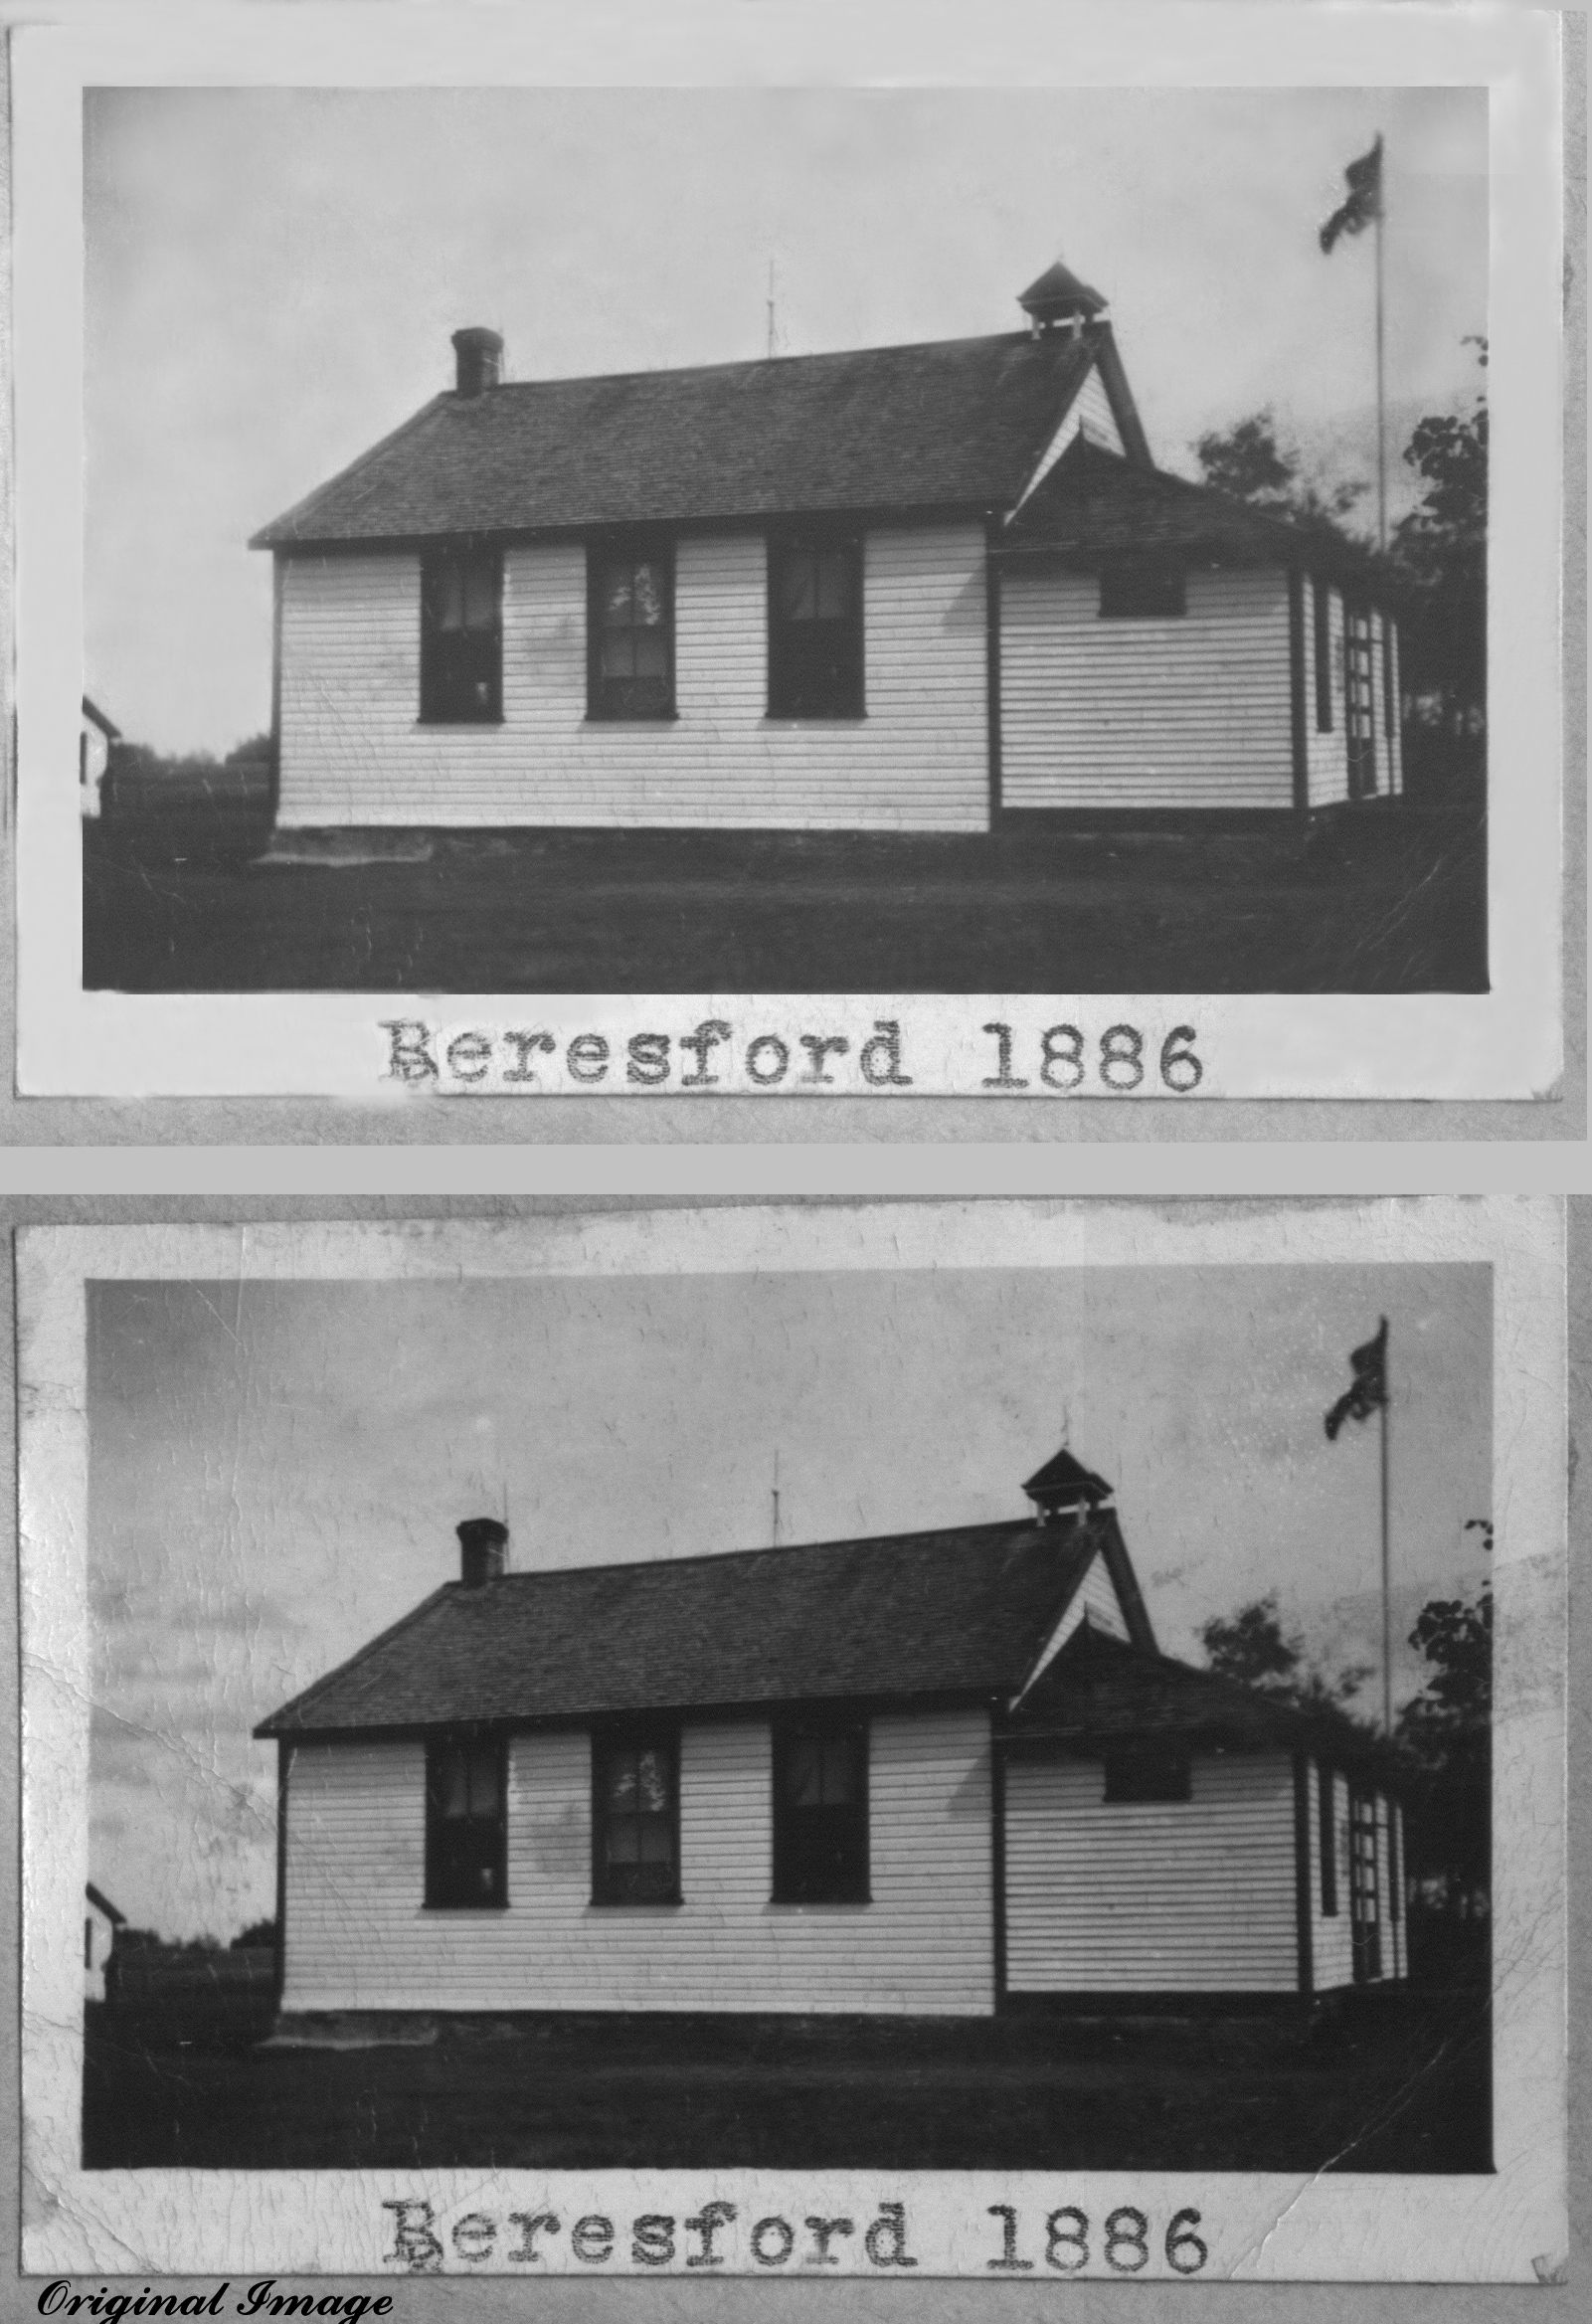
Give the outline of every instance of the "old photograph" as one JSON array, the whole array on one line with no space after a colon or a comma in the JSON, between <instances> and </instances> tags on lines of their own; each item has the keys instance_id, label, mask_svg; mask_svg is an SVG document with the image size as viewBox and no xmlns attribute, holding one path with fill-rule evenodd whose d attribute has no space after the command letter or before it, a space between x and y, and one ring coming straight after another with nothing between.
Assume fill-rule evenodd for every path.
<instances>
[{"instance_id":1,"label":"old photograph","mask_svg":"<svg viewBox=\"0 0 1592 2324\"><path fill-rule=\"evenodd\" d=\"M793 13L696 7L640 18L624 87L597 35L563 13L467 11L444 50L415 11L390 9L379 53L346 8L166 20L150 0L127 23L18 34L19 1079L26 1095L341 1095L392 1108L449 1098L810 1099L1157 1100L1139 1137L1196 1098L1554 1099L1561 1093L1561 90L1556 34L1532 12L1168 8L1159 49L1096 11L1086 56L1049 11L997 13L973 47L954 22L888 6L792 48Z\"/></svg>"},{"instance_id":2,"label":"old photograph","mask_svg":"<svg viewBox=\"0 0 1592 2324\"><path fill-rule=\"evenodd\" d=\"M28 1732L30 1801L69 1779L28 1943L36 2029L49 2025L58 1911L82 1940L68 2026L33 2033L32 2068L62 2073L33 2177L58 2189L34 2227L93 2257L104 2205L146 2205L171 2172L367 2186L351 2265L503 2270L697 2264L702 2247L745 2269L916 2264L944 2272L1333 2273L1308 2242L1252 2249L1250 2181L1381 2186L1387 2199L1553 2211L1551 1968L1560 1877L1552 1815L1527 1834L1507 1805L1548 1782L1563 1475L1524 1482L1495 1413L1498 1333L1552 1334L1552 1207L1280 1206L1245 1229L1207 1212L979 1204L842 1214L740 1210L599 1222L588 1231L327 1228L247 1247L194 1229L79 1248L87 1526L69 1584L39 1478L24 1545L36 1634L60 1637L76 1587L88 1725L60 1760L47 1723ZM244 2229L180 2235L201 2265L299 2265L278 2196ZM639 2172L698 2187L631 2228L569 2190ZM1421 2272L1434 2247L1379 2243L1373 2196L1355 2273ZM1488 2260L1455 2244L1440 2273L1518 2265L1496 2223ZM1520 2043L1539 2056L1532 2146L1521 2148ZM1498 1669L1534 1665L1528 1700L1493 1708Z\"/></svg>"},{"instance_id":3,"label":"old photograph","mask_svg":"<svg viewBox=\"0 0 1592 2324\"><path fill-rule=\"evenodd\" d=\"M84 762L85 985L132 991L327 989L564 992L1485 991L1489 124L1484 88L1194 91L91 89L85 93L87 673L119 729L97 782Z\"/></svg>"}]
</instances>

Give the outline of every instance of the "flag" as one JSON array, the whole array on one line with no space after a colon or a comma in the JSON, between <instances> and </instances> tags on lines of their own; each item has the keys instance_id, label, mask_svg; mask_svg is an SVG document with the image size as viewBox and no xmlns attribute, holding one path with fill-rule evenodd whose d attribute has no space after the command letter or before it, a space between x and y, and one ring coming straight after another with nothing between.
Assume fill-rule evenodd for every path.
<instances>
[{"instance_id":1,"label":"flag","mask_svg":"<svg viewBox=\"0 0 1592 2324\"><path fill-rule=\"evenodd\" d=\"M1353 1377L1350 1385L1325 1416L1326 1435L1334 1442L1346 1418L1362 1421L1387 1403L1387 1381L1386 1360L1388 1322L1383 1316L1376 1338L1351 1350L1350 1361Z\"/></svg>"},{"instance_id":2,"label":"flag","mask_svg":"<svg viewBox=\"0 0 1592 2324\"><path fill-rule=\"evenodd\" d=\"M1320 229L1320 245L1324 254L1330 254L1341 234L1356 236L1381 215L1382 138L1379 132L1373 144L1365 154L1349 163L1344 172L1348 193L1347 198Z\"/></svg>"}]
</instances>

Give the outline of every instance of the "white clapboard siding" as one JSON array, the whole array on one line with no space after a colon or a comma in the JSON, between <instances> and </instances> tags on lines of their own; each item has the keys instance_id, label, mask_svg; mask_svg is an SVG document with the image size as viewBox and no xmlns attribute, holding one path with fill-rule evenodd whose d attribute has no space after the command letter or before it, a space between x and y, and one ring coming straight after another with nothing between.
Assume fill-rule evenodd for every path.
<instances>
[{"instance_id":1,"label":"white clapboard siding","mask_svg":"<svg viewBox=\"0 0 1592 2324\"><path fill-rule=\"evenodd\" d=\"M1091 367L1083 385L1041 456L1016 505L1020 507L1080 434L1093 443L1124 456L1125 449L1111 404L1097 367Z\"/></svg>"},{"instance_id":2,"label":"white clapboard siding","mask_svg":"<svg viewBox=\"0 0 1592 2324\"><path fill-rule=\"evenodd\" d=\"M1194 1760L1190 1801L1170 1804L1105 1804L1103 1767L1098 1761L1013 1762L1006 1778L1007 1983L1012 1992L1290 1992L1298 1989L1293 1764L1284 1754Z\"/></svg>"},{"instance_id":3,"label":"white clapboard siding","mask_svg":"<svg viewBox=\"0 0 1592 2324\"><path fill-rule=\"evenodd\" d=\"M1293 803L1290 647L1287 581L1281 569L1189 573L1184 617L1102 621L1098 578L1051 568L1004 577L1001 612L1002 800L1007 808L1289 808Z\"/></svg>"},{"instance_id":4,"label":"white clapboard siding","mask_svg":"<svg viewBox=\"0 0 1592 2324\"><path fill-rule=\"evenodd\" d=\"M408 553L287 560L282 604L279 821L283 826L431 824L983 830L988 825L984 539L975 525L874 529L865 538L865 719L845 721L771 721L767 718L766 544L759 534L680 539L676 549L676 720L618 723L587 721L586 559L580 543L519 548L504 556L502 724L496 726L420 725L420 558Z\"/></svg>"},{"instance_id":5,"label":"white clapboard siding","mask_svg":"<svg viewBox=\"0 0 1592 2324\"><path fill-rule=\"evenodd\" d=\"M584 1731L516 1737L511 1745L506 1908L486 1911L424 1910L424 1746L402 1741L298 1746L293 1755L287 1820L285 2009L677 2010L988 2014L993 2005L989 1753L986 1713L877 1717L870 1735L870 1904L799 1907L772 1905L772 1743L766 1723L686 1726L680 1752L682 1905L608 1909L591 1904L591 1745Z\"/></svg>"},{"instance_id":6,"label":"white clapboard siding","mask_svg":"<svg viewBox=\"0 0 1592 2324\"><path fill-rule=\"evenodd\" d=\"M1105 1558L1097 1551L1089 1564L1082 1583L1043 1648L1023 1691L1030 1689L1086 1619L1094 1629L1126 1642L1131 1636L1115 1584Z\"/></svg>"}]
</instances>

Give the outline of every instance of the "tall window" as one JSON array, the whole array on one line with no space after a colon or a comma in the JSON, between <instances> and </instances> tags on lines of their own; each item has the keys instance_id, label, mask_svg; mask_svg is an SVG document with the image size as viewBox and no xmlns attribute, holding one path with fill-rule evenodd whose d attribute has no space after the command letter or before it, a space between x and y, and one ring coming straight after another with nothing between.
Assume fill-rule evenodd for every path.
<instances>
[{"instance_id":1,"label":"tall window","mask_svg":"<svg viewBox=\"0 0 1592 2324\"><path fill-rule=\"evenodd\" d=\"M1337 1832L1335 1812L1336 1776L1328 1766L1319 1767L1319 1829L1321 1872L1321 1909L1324 1916L1335 1916L1338 1910L1337 1891Z\"/></svg>"},{"instance_id":2,"label":"tall window","mask_svg":"<svg viewBox=\"0 0 1592 2324\"><path fill-rule=\"evenodd\" d=\"M588 716L595 718L623 719L671 718L675 713L672 554L664 547L630 547L589 551L588 578Z\"/></svg>"},{"instance_id":3,"label":"tall window","mask_svg":"<svg viewBox=\"0 0 1592 2324\"><path fill-rule=\"evenodd\" d=\"M868 1794L867 1729L862 1723L779 1727L774 1738L774 1901L789 1903L865 1902L869 1900Z\"/></svg>"},{"instance_id":4,"label":"tall window","mask_svg":"<svg viewBox=\"0 0 1592 2324\"><path fill-rule=\"evenodd\" d=\"M864 715L863 576L861 540L771 541L769 552L768 607L769 612L768 712L771 718L857 718Z\"/></svg>"},{"instance_id":5,"label":"tall window","mask_svg":"<svg viewBox=\"0 0 1592 2324\"><path fill-rule=\"evenodd\" d=\"M600 1904L673 1903L679 1900L677 1736L670 1730L617 1735L594 1738L594 1901Z\"/></svg>"},{"instance_id":6,"label":"tall window","mask_svg":"<svg viewBox=\"0 0 1592 2324\"><path fill-rule=\"evenodd\" d=\"M436 1738L428 1744L427 1777L426 1904L437 1907L501 1906L506 1902L506 1795L504 1746L499 1738Z\"/></svg>"},{"instance_id":7,"label":"tall window","mask_svg":"<svg viewBox=\"0 0 1592 2324\"><path fill-rule=\"evenodd\" d=\"M499 551L446 549L428 552L422 564L421 719L429 723L493 723L501 719L501 559Z\"/></svg>"},{"instance_id":8,"label":"tall window","mask_svg":"<svg viewBox=\"0 0 1592 2324\"><path fill-rule=\"evenodd\" d=\"M1314 625L1314 662L1317 730L1328 733L1333 727L1332 676L1330 654L1330 589L1319 577L1312 582Z\"/></svg>"},{"instance_id":9,"label":"tall window","mask_svg":"<svg viewBox=\"0 0 1592 2324\"><path fill-rule=\"evenodd\" d=\"M1162 555L1130 553L1109 559L1101 568L1099 611L1100 619L1135 619L1183 617L1186 613L1186 577L1182 565Z\"/></svg>"}]
</instances>

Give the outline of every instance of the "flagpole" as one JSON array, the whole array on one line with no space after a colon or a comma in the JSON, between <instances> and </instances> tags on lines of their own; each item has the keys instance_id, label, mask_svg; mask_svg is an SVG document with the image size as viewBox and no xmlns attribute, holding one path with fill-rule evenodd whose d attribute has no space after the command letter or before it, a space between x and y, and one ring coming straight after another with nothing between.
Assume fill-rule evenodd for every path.
<instances>
[{"instance_id":1,"label":"flagpole","mask_svg":"<svg viewBox=\"0 0 1592 2324\"><path fill-rule=\"evenodd\" d=\"M1390 1584L1389 1500L1389 1428L1391 1397L1391 1383L1387 1341L1384 1341L1382 1377L1380 1463L1382 1620L1384 1730L1390 1738L1393 1730L1392 1696L1392 1636Z\"/></svg>"},{"instance_id":2,"label":"flagpole","mask_svg":"<svg viewBox=\"0 0 1592 2324\"><path fill-rule=\"evenodd\" d=\"M1385 556L1387 547L1387 498L1384 356L1383 230L1385 202L1385 167L1378 163L1375 218L1375 341L1376 365L1378 496L1378 547ZM1378 131L1378 147L1383 142Z\"/></svg>"}]
</instances>

